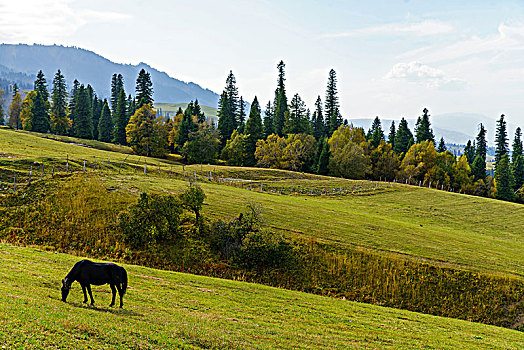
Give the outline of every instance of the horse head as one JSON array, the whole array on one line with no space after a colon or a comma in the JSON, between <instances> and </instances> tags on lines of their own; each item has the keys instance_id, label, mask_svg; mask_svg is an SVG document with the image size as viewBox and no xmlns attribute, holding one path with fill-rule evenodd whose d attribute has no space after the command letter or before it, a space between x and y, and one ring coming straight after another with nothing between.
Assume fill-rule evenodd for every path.
<instances>
[{"instance_id":1,"label":"horse head","mask_svg":"<svg viewBox=\"0 0 524 350\"><path fill-rule=\"evenodd\" d=\"M61 286L62 300L64 302L66 302L67 297L71 288L71 281L70 283L66 277L63 281L62 279L62 288Z\"/></svg>"}]
</instances>

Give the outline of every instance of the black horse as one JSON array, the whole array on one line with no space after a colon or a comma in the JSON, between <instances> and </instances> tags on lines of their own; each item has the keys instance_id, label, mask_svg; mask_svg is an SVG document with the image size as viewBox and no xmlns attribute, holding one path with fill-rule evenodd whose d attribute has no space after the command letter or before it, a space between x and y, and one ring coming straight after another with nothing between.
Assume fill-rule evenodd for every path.
<instances>
[{"instance_id":1,"label":"black horse","mask_svg":"<svg viewBox=\"0 0 524 350\"><path fill-rule=\"evenodd\" d=\"M94 302L90 286L91 284L98 285L109 284L112 291L112 300L110 307L114 306L117 288L120 298L120 308L123 308L123 297L127 288L127 273L124 268L112 263L97 263L87 260L84 260L77 262L62 282L62 286L61 290L62 294L62 301L65 303L73 281L78 281L82 288L84 295L84 304L88 301L86 291L88 291L91 301L91 305L94 305Z\"/></svg>"}]
</instances>

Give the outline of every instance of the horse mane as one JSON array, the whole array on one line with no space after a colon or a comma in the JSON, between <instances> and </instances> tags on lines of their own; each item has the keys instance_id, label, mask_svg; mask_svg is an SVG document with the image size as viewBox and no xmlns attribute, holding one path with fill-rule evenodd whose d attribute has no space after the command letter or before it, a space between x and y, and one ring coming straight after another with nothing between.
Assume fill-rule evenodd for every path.
<instances>
[{"instance_id":1,"label":"horse mane","mask_svg":"<svg viewBox=\"0 0 524 350\"><path fill-rule=\"evenodd\" d=\"M78 274L80 267L80 265L87 260L82 260L78 262L77 262L70 271L65 278L65 280L69 281L74 282L77 274Z\"/></svg>"}]
</instances>

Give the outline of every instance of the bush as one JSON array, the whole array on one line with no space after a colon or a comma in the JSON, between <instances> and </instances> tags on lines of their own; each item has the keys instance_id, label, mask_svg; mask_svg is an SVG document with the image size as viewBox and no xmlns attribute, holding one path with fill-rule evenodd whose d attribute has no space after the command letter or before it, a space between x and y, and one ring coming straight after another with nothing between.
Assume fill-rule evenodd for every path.
<instances>
[{"instance_id":1,"label":"bush","mask_svg":"<svg viewBox=\"0 0 524 350\"><path fill-rule=\"evenodd\" d=\"M292 260L292 246L280 235L264 231L256 231L246 235L240 246L236 258L236 262L240 265L252 269L262 270L266 268L277 268L285 266Z\"/></svg>"},{"instance_id":2,"label":"bush","mask_svg":"<svg viewBox=\"0 0 524 350\"><path fill-rule=\"evenodd\" d=\"M182 207L180 201L175 197L171 195L164 196L160 195L142 193L137 204L131 206L128 212L121 213L119 217L119 224L126 240L133 248L143 248L148 245L158 242L173 239L178 235L178 228L182 211Z\"/></svg>"}]
</instances>

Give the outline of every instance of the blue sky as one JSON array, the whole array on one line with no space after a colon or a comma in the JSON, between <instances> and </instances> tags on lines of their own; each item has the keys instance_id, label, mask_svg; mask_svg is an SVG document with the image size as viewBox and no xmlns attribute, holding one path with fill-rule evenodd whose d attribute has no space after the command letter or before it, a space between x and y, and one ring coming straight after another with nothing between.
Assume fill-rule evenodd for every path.
<instances>
[{"instance_id":1,"label":"blue sky","mask_svg":"<svg viewBox=\"0 0 524 350\"><path fill-rule=\"evenodd\" d=\"M311 108L318 94L324 97L327 77L330 67L337 71L342 113L347 118L380 116L384 118L417 117L425 106L434 114L456 112L479 113L495 119L503 112L513 124L524 125L524 1L278 1L268 0L248 1L184 0L162 1L121 0L109 1L30 0L17 2L0 0L0 41L8 43L33 43L74 45L92 50L116 62L137 64L141 60L179 79L194 82L218 92L222 91L228 71L233 69L241 94L250 102L256 94L264 106L273 97L276 81L276 64L282 58L286 64L288 96L298 92Z\"/></svg>"}]
</instances>

